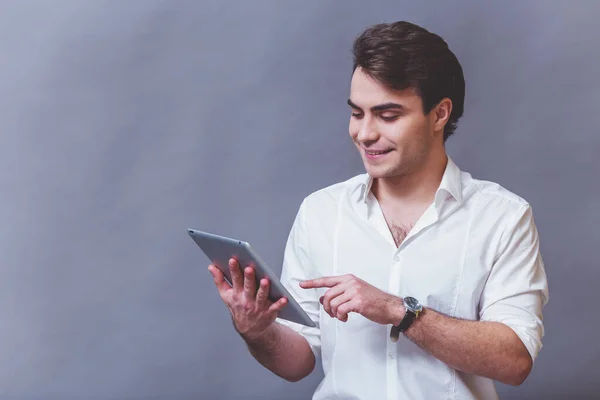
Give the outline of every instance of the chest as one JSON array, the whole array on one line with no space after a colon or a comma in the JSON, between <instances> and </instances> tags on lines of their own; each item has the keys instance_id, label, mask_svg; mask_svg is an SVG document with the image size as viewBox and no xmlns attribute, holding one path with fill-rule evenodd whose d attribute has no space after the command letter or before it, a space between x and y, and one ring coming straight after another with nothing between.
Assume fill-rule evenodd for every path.
<instances>
[{"instance_id":1,"label":"chest","mask_svg":"<svg viewBox=\"0 0 600 400\"><path fill-rule=\"evenodd\" d=\"M414 223L408 224L404 224L391 222L390 224L388 221L388 227L393 238L396 246L400 246L406 237L407 237L414 225Z\"/></svg>"},{"instance_id":2,"label":"chest","mask_svg":"<svg viewBox=\"0 0 600 400\"><path fill-rule=\"evenodd\" d=\"M402 208L394 207L382 203L380 208L382 216L383 217L397 247L399 247L418 221L425 211L427 207L423 206L410 208Z\"/></svg>"},{"instance_id":3,"label":"chest","mask_svg":"<svg viewBox=\"0 0 600 400\"><path fill-rule=\"evenodd\" d=\"M389 229L382 217L380 221L359 219L341 216L337 223L336 234L332 236L328 250L320 253L326 255L317 265L328 265L326 274L335 275L352 274L368 282L381 290L400 297L410 295L417 298L424 306L433 308L448 315L477 320L479 300L493 261L493 254L486 250L490 248L485 232L474 231L466 216L458 212L450 217L439 221L423 229L418 228L407 238L408 229ZM396 241L402 243L401 247L393 246L389 238L390 230Z\"/></svg>"}]
</instances>

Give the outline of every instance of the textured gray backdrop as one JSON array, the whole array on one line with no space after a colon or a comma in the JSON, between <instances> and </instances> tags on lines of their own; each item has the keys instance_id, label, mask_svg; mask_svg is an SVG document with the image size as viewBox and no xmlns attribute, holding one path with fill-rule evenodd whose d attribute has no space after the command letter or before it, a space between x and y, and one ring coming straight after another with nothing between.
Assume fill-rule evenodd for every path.
<instances>
[{"instance_id":1,"label":"textured gray backdrop","mask_svg":"<svg viewBox=\"0 0 600 400\"><path fill-rule=\"evenodd\" d=\"M320 369L298 384L284 382L255 363L236 334L206 270L207 260L186 234L188 226L250 240L273 268L280 272L283 247L300 201L311 192L364 171L347 135L347 99L351 66L350 47L355 36L369 24L406 18L444 36L463 64L467 82L466 114L447 148L457 164L477 177L496 181L531 201L540 232L552 297L545 311L546 338L529 380L521 388L497 387L504 398L591 398L600 394L598 332L600 216L599 158L600 147L598 2L554 1L498 2L487 6L478 1L426 2L342 2L95 0L1 0L0 11L0 399L308 399L322 376Z\"/></svg>"}]
</instances>

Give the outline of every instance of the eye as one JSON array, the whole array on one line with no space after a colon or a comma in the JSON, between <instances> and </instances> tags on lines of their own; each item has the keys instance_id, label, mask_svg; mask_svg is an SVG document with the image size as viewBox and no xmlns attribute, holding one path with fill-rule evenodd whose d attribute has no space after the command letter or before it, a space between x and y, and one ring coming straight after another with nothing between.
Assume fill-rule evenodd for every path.
<instances>
[{"instance_id":1,"label":"eye","mask_svg":"<svg viewBox=\"0 0 600 400\"><path fill-rule=\"evenodd\" d=\"M385 121L388 122L394 121L395 120L399 118L399 115L395 114L393 115L380 115L380 118Z\"/></svg>"},{"instance_id":2,"label":"eye","mask_svg":"<svg viewBox=\"0 0 600 400\"><path fill-rule=\"evenodd\" d=\"M362 113L353 112L351 115L353 115L351 116L358 119L362 118Z\"/></svg>"}]
</instances>

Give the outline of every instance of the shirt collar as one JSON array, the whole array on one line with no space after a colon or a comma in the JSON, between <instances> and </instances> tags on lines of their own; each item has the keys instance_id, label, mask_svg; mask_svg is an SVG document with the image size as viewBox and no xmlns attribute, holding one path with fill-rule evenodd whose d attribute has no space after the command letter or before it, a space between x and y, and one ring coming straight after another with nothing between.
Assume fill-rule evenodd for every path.
<instances>
[{"instance_id":1,"label":"shirt collar","mask_svg":"<svg viewBox=\"0 0 600 400\"><path fill-rule=\"evenodd\" d=\"M462 189L462 172L449 156L446 167L446 168L439 187L437 191L444 190L447 192L461 205L463 200Z\"/></svg>"},{"instance_id":2,"label":"shirt collar","mask_svg":"<svg viewBox=\"0 0 600 400\"><path fill-rule=\"evenodd\" d=\"M439 188L436 192L435 198L437 202L439 192L444 191L448 193L461 205L463 200L462 191L462 172L449 156L447 163ZM372 188L373 178L368 174L364 174L362 181L361 179L359 194L359 202L367 203L368 194Z\"/></svg>"}]
</instances>

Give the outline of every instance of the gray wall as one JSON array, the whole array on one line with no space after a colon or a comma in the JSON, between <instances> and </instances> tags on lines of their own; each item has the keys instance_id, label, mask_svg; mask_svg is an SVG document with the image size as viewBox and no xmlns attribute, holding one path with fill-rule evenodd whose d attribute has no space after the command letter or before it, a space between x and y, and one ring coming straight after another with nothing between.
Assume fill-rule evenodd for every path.
<instances>
[{"instance_id":1,"label":"gray wall","mask_svg":"<svg viewBox=\"0 0 600 400\"><path fill-rule=\"evenodd\" d=\"M600 13L599 2L551 1L499 2L487 6L478 1L428 2L337 2L97 0L2 0L0 12L0 399L238 399L308 399L322 376L319 370L298 384L286 383L257 365L231 327L228 312L219 299L206 269L207 261L185 232L190 226L250 240L272 267L279 272L284 244L301 199L312 191L364 171L347 135L351 40L366 26L383 21L408 19L444 36L463 64L467 81L466 115L447 149L458 165L477 177L496 181L528 199L533 205L550 282L551 300L545 311L546 336L543 349L527 382L517 389L498 385L503 398L589 398L600 390L597 379L600 348L597 343L600 269L596 252L600 242L599 182L600 127L599 40L595 25Z\"/></svg>"}]
</instances>

